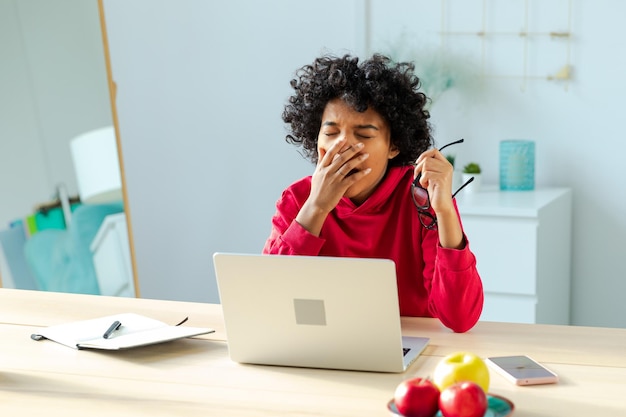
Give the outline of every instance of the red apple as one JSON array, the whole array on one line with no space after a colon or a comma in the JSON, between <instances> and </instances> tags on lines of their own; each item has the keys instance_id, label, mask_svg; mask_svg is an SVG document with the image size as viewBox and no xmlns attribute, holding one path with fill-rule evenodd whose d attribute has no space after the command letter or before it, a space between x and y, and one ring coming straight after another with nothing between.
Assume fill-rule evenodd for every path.
<instances>
[{"instance_id":1,"label":"red apple","mask_svg":"<svg viewBox=\"0 0 626 417\"><path fill-rule=\"evenodd\" d=\"M394 401L397 409L404 417L432 417L437 413L439 400L440 391L430 379L425 378L415 377L401 382L396 389L394 395Z\"/></svg>"},{"instance_id":2,"label":"red apple","mask_svg":"<svg viewBox=\"0 0 626 417\"><path fill-rule=\"evenodd\" d=\"M442 391L439 400L439 409L444 417L483 417L487 411L488 403L486 394L478 384L470 381L463 381L465 382L455 383Z\"/></svg>"}]
</instances>

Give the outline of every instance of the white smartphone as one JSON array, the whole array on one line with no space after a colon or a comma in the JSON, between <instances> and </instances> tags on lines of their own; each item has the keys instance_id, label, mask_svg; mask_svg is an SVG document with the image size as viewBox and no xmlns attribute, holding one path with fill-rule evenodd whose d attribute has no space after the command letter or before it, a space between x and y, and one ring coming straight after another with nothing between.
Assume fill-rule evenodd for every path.
<instances>
[{"instance_id":1,"label":"white smartphone","mask_svg":"<svg viewBox=\"0 0 626 417\"><path fill-rule=\"evenodd\" d=\"M494 370L516 385L532 385L558 383L558 379L557 375L529 357L524 355L513 356L491 357L486 358L487 364Z\"/></svg>"}]
</instances>

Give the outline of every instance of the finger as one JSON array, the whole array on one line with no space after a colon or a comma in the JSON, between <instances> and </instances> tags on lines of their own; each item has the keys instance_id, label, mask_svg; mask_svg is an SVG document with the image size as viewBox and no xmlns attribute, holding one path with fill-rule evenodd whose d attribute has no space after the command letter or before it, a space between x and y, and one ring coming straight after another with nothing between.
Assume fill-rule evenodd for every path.
<instances>
[{"instance_id":1,"label":"finger","mask_svg":"<svg viewBox=\"0 0 626 417\"><path fill-rule=\"evenodd\" d=\"M345 146L346 139L342 137L333 143L327 151L323 149L320 150L320 154L319 163L323 165L323 166L327 166L331 164L334 159L335 155L339 154L343 146Z\"/></svg>"},{"instance_id":2,"label":"finger","mask_svg":"<svg viewBox=\"0 0 626 417\"><path fill-rule=\"evenodd\" d=\"M414 180L418 178L421 174L421 166L417 166L417 164L414 168L414 173L413 178Z\"/></svg>"},{"instance_id":3,"label":"finger","mask_svg":"<svg viewBox=\"0 0 626 417\"><path fill-rule=\"evenodd\" d=\"M371 168L365 168L367 169L360 170L345 178L346 184L346 188L348 188L353 184L357 182L371 172Z\"/></svg>"},{"instance_id":4,"label":"finger","mask_svg":"<svg viewBox=\"0 0 626 417\"><path fill-rule=\"evenodd\" d=\"M434 192L435 187L445 190L451 189L452 177L452 168L449 163L432 158L426 162L427 168L423 169L421 178L420 179L420 183L423 187L428 188L429 192Z\"/></svg>"},{"instance_id":5,"label":"finger","mask_svg":"<svg viewBox=\"0 0 626 417\"><path fill-rule=\"evenodd\" d=\"M433 149L433 153L432 158L434 158L440 161L443 161L448 162L447 158L437 149Z\"/></svg>"},{"instance_id":6,"label":"finger","mask_svg":"<svg viewBox=\"0 0 626 417\"><path fill-rule=\"evenodd\" d=\"M420 184L424 186L424 188L427 183L427 178L426 180L427 175L432 169L433 158L427 155L422 154L418 159L414 171L414 178L417 178L418 174L420 177Z\"/></svg>"},{"instance_id":7,"label":"finger","mask_svg":"<svg viewBox=\"0 0 626 417\"><path fill-rule=\"evenodd\" d=\"M342 148L340 152L336 153L333 157L332 161L333 163L342 164L350 160L356 156L362 149L364 145L360 141L358 143Z\"/></svg>"},{"instance_id":8,"label":"finger","mask_svg":"<svg viewBox=\"0 0 626 417\"><path fill-rule=\"evenodd\" d=\"M427 171L422 171L420 174L420 176L419 183L421 187L428 189L430 182L430 173Z\"/></svg>"},{"instance_id":9,"label":"finger","mask_svg":"<svg viewBox=\"0 0 626 417\"><path fill-rule=\"evenodd\" d=\"M363 154L359 154L353 157L344 163L337 169L337 173L343 177L347 177L353 175L358 168L365 160L369 158L369 153L365 153Z\"/></svg>"},{"instance_id":10,"label":"finger","mask_svg":"<svg viewBox=\"0 0 626 417\"><path fill-rule=\"evenodd\" d=\"M435 149L430 149L420 154L420 155L416 161L416 165L417 164L421 163L425 159L434 157L436 152L439 152Z\"/></svg>"},{"instance_id":11,"label":"finger","mask_svg":"<svg viewBox=\"0 0 626 417\"><path fill-rule=\"evenodd\" d=\"M437 159L433 157L429 157L422 160L416 168L417 171L420 176L419 183L423 188L429 188L432 181L434 180L438 180L441 175L445 173L445 166L442 162Z\"/></svg>"}]
</instances>

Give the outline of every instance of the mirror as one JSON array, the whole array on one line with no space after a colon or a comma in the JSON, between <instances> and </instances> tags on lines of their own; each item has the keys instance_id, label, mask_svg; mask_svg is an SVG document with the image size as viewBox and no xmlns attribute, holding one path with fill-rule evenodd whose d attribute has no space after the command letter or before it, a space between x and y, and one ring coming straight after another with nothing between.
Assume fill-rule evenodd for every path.
<instances>
[{"instance_id":1,"label":"mirror","mask_svg":"<svg viewBox=\"0 0 626 417\"><path fill-rule=\"evenodd\" d=\"M88 166L94 162L84 161L90 154L98 164L104 160L102 151L93 152L93 140L89 138L87 150L76 151L77 137L108 127L111 133L106 139L113 150L113 170L120 174L110 97L98 3L78 0L32 1L4 0L0 3L0 52L4 58L0 72L0 97L2 120L0 124L0 191L5 198L0 206L0 278L3 287L112 295L135 296L131 262L129 258L117 265L102 260L116 245L129 246L123 204L120 193L114 198L79 201L79 190L85 187L85 174L77 175L77 159ZM97 168L95 182L103 179L103 168ZM120 279L122 273L126 282L111 282Z\"/></svg>"}]
</instances>

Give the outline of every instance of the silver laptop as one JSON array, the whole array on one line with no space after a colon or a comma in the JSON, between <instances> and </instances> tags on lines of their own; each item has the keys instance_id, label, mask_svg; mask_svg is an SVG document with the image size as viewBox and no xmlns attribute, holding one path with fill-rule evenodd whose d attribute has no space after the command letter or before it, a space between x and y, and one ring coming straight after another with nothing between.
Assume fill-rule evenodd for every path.
<instances>
[{"instance_id":1,"label":"silver laptop","mask_svg":"<svg viewBox=\"0 0 626 417\"><path fill-rule=\"evenodd\" d=\"M403 337L401 333L395 266L391 260L334 257L215 253L213 259L223 314L230 358L241 363L384 372L404 372L425 348L430 339L419 337Z\"/></svg>"}]
</instances>

